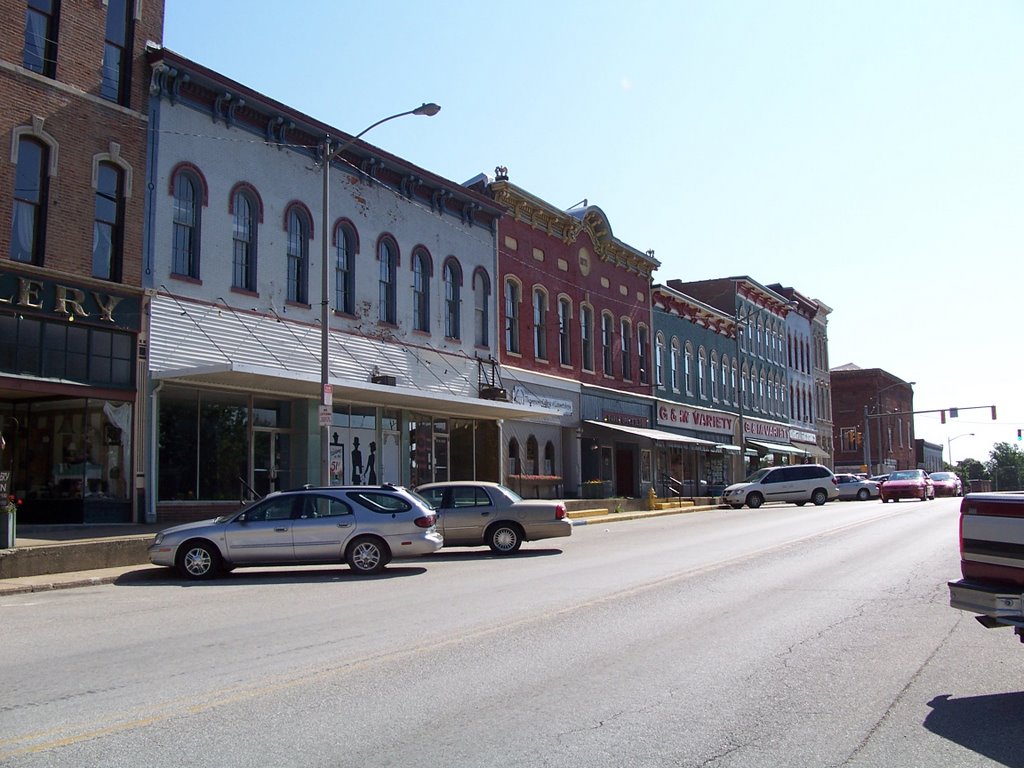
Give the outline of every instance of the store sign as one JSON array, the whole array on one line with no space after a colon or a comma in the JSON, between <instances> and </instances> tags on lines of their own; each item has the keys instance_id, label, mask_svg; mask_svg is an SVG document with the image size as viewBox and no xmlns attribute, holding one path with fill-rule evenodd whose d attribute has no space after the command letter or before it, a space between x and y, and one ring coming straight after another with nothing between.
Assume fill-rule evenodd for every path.
<instances>
[{"instance_id":1,"label":"store sign","mask_svg":"<svg viewBox=\"0 0 1024 768\"><path fill-rule=\"evenodd\" d=\"M735 417L731 415L699 408L659 403L658 408L658 423L662 425L694 429L707 432L732 435L735 430Z\"/></svg>"},{"instance_id":2,"label":"store sign","mask_svg":"<svg viewBox=\"0 0 1024 768\"><path fill-rule=\"evenodd\" d=\"M530 392L520 385L516 385L512 390L512 401L517 404L524 405L535 408L542 408L557 411L564 415L571 415L573 412L573 403L569 400L549 397Z\"/></svg>"},{"instance_id":3,"label":"store sign","mask_svg":"<svg viewBox=\"0 0 1024 768\"><path fill-rule=\"evenodd\" d=\"M788 442L789 438L789 425L751 420L744 420L744 431L745 437L757 439L765 439L777 442Z\"/></svg>"},{"instance_id":4,"label":"store sign","mask_svg":"<svg viewBox=\"0 0 1024 768\"><path fill-rule=\"evenodd\" d=\"M7 306L14 307L22 311L36 311L68 318L110 323L119 327L138 329L139 325L140 303L137 297L120 296L50 280L31 278L0 272L0 307Z\"/></svg>"},{"instance_id":5,"label":"store sign","mask_svg":"<svg viewBox=\"0 0 1024 768\"><path fill-rule=\"evenodd\" d=\"M815 444L817 442L815 433L797 429L790 429L789 438L791 441Z\"/></svg>"}]
</instances>

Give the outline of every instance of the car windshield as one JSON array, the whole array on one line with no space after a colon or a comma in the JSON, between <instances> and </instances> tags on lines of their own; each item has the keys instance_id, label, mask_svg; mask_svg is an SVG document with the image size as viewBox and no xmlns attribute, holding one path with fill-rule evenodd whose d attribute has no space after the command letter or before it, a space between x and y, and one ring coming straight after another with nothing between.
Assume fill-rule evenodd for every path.
<instances>
[{"instance_id":1,"label":"car windshield","mask_svg":"<svg viewBox=\"0 0 1024 768\"><path fill-rule=\"evenodd\" d=\"M902 472L895 472L889 475L889 481L900 480L917 480L921 479L921 474L917 471L906 471Z\"/></svg>"},{"instance_id":2,"label":"car windshield","mask_svg":"<svg viewBox=\"0 0 1024 768\"><path fill-rule=\"evenodd\" d=\"M751 483L760 481L764 476L768 474L771 468L764 468L757 471L745 479L744 483L745 482Z\"/></svg>"},{"instance_id":3,"label":"car windshield","mask_svg":"<svg viewBox=\"0 0 1024 768\"><path fill-rule=\"evenodd\" d=\"M931 473L930 477L934 480L939 480L941 481L954 479L952 473L944 472L934 472L936 473Z\"/></svg>"}]
</instances>

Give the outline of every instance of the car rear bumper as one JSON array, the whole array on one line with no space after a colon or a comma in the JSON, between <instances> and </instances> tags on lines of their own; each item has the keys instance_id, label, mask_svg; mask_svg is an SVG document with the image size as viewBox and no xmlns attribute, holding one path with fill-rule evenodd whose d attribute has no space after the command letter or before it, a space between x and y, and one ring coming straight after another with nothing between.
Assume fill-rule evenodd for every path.
<instances>
[{"instance_id":1,"label":"car rear bumper","mask_svg":"<svg viewBox=\"0 0 1024 768\"><path fill-rule=\"evenodd\" d=\"M524 526L524 537L527 541L571 536L573 527L572 522L568 519L563 520L556 520L544 523L531 523Z\"/></svg>"},{"instance_id":2,"label":"car rear bumper","mask_svg":"<svg viewBox=\"0 0 1024 768\"><path fill-rule=\"evenodd\" d=\"M1021 589L1008 586L977 583L965 579L948 583L951 607L961 610L989 617L1007 625L1021 626L1024 622L1024 594Z\"/></svg>"},{"instance_id":3,"label":"car rear bumper","mask_svg":"<svg viewBox=\"0 0 1024 768\"><path fill-rule=\"evenodd\" d=\"M387 541L392 553L392 558L401 558L416 557L433 553L439 550L443 545L443 536L438 532L434 531L414 536L405 535L399 536L387 536Z\"/></svg>"}]
</instances>

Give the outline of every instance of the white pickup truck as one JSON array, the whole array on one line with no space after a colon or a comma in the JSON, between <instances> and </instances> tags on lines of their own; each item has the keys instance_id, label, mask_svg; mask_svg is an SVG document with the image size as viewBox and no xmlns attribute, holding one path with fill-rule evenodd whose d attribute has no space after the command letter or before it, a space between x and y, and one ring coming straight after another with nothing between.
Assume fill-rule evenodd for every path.
<instances>
[{"instance_id":1,"label":"white pickup truck","mask_svg":"<svg viewBox=\"0 0 1024 768\"><path fill-rule=\"evenodd\" d=\"M1024 643L1024 492L1001 492L997 493L970 493L961 501L960 526L961 580L948 583L951 607L977 614L976 619L986 628L1011 627Z\"/></svg>"}]
</instances>

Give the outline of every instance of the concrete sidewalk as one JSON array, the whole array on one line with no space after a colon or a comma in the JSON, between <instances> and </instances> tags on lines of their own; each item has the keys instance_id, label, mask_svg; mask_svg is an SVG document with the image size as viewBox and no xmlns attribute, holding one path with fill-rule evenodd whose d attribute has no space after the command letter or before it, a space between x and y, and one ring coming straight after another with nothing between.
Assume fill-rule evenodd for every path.
<instances>
[{"instance_id":1,"label":"concrete sidewalk","mask_svg":"<svg viewBox=\"0 0 1024 768\"><path fill-rule=\"evenodd\" d=\"M0 596L90 586L113 583L131 573L147 571L170 574L170 570L149 564L147 549L156 533L167 525L124 525L107 526L26 526L18 531L14 549L0 550ZM617 513L604 510L588 510L578 516L572 515L574 526L602 524L717 509L720 505L674 507L649 511L625 511Z\"/></svg>"}]
</instances>

